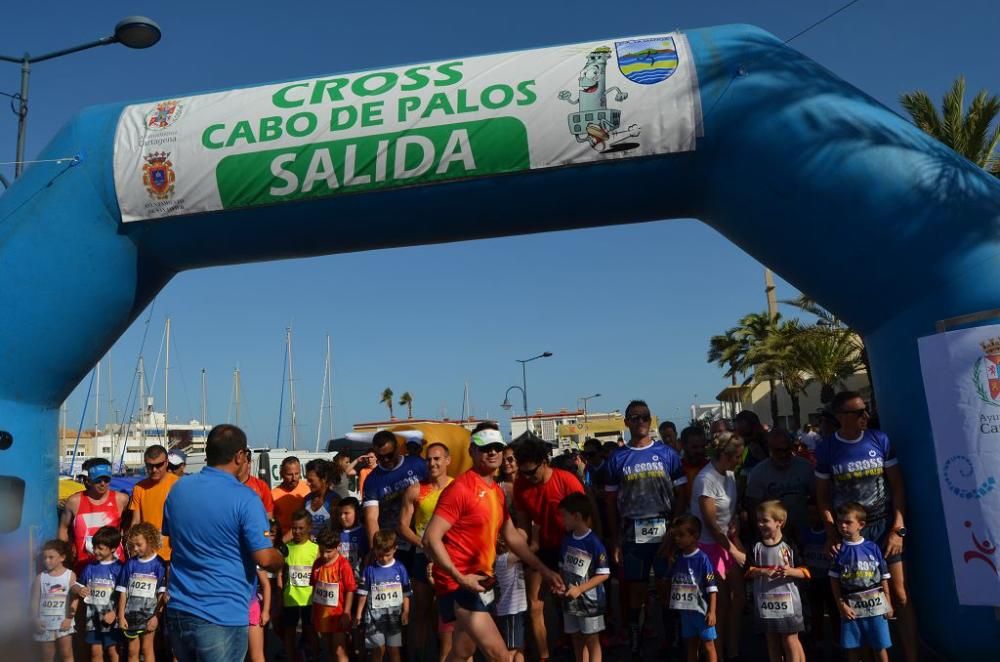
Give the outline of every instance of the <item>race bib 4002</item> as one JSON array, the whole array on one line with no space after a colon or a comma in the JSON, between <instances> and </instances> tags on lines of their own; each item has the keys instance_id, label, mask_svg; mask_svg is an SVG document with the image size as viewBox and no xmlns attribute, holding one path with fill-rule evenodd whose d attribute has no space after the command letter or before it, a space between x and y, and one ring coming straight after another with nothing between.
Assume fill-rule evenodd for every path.
<instances>
[{"instance_id":1,"label":"race bib 4002","mask_svg":"<svg viewBox=\"0 0 1000 662\"><path fill-rule=\"evenodd\" d=\"M848 602L850 606L855 613L856 618L863 618L888 614L888 605L884 594L880 588L875 588L870 590L848 596Z\"/></svg>"}]
</instances>

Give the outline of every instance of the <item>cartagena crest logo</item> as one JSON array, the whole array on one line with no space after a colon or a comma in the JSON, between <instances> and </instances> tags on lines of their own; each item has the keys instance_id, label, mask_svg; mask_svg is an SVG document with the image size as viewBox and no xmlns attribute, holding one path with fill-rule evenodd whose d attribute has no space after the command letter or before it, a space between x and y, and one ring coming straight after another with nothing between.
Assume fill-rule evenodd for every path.
<instances>
[{"instance_id":1,"label":"cartagena crest logo","mask_svg":"<svg viewBox=\"0 0 1000 662\"><path fill-rule=\"evenodd\" d=\"M1000 407L1000 367L1000 337L985 340L980 346L985 354L974 363L972 378L977 393L983 402Z\"/></svg>"},{"instance_id":2,"label":"cartagena crest logo","mask_svg":"<svg viewBox=\"0 0 1000 662\"><path fill-rule=\"evenodd\" d=\"M146 162L143 166L143 182L151 198L159 200L166 200L173 196L176 176L172 163L169 159L170 153L166 152L154 152L144 157Z\"/></svg>"},{"instance_id":3,"label":"cartagena crest logo","mask_svg":"<svg viewBox=\"0 0 1000 662\"><path fill-rule=\"evenodd\" d=\"M148 112L145 118L146 128L154 130L162 130L168 128L179 120L182 116L184 107L178 100L169 100L157 104L153 109Z\"/></svg>"},{"instance_id":4,"label":"cartagena crest logo","mask_svg":"<svg viewBox=\"0 0 1000 662\"><path fill-rule=\"evenodd\" d=\"M675 42L672 37L657 37L657 38L616 42L615 45L619 69L630 81L644 85L651 85L659 83L667 79L676 71L679 61Z\"/></svg>"}]
</instances>

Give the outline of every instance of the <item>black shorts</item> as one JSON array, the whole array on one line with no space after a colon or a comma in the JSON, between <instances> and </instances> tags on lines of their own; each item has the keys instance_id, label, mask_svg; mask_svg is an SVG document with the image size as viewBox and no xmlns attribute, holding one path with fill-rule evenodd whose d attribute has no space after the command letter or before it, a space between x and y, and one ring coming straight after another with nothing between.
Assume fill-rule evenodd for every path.
<instances>
[{"instance_id":1,"label":"black shorts","mask_svg":"<svg viewBox=\"0 0 1000 662\"><path fill-rule=\"evenodd\" d=\"M409 576L412 581L418 581L427 584L431 583L428 577L429 558L424 553L418 550L414 555L414 559L412 565L412 571L408 567Z\"/></svg>"},{"instance_id":2,"label":"black shorts","mask_svg":"<svg viewBox=\"0 0 1000 662\"><path fill-rule=\"evenodd\" d=\"M287 606L283 606L281 617L281 623L284 628L296 628L301 621L303 628L311 627L311 620L312 606Z\"/></svg>"},{"instance_id":3,"label":"black shorts","mask_svg":"<svg viewBox=\"0 0 1000 662\"><path fill-rule=\"evenodd\" d=\"M412 546L408 549L397 549L395 557L405 568L410 577L412 578L414 574L414 562L416 550Z\"/></svg>"},{"instance_id":4,"label":"black shorts","mask_svg":"<svg viewBox=\"0 0 1000 662\"><path fill-rule=\"evenodd\" d=\"M468 611L479 612L489 612L495 593L494 589L480 593L476 593L460 588L449 593L437 596L439 614L443 623L453 623L456 619L456 605Z\"/></svg>"}]
</instances>

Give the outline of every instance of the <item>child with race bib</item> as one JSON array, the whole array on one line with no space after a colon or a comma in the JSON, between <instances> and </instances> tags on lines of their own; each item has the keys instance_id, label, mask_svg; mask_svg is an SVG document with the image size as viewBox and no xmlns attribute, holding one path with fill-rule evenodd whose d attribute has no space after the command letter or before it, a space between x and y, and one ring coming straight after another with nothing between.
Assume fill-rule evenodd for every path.
<instances>
[{"instance_id":1,"label":"child with race bib","mask_svg":"<svg viewBox=\"0 0 1000 662\"><path fill-rule=\"evenodd\" d=\"M698 543L702 530L701 521L693 515L685 514L672 520L670 532L674 542L675 556L670 572L670 595L669 608L680 612L681 636L686 642L688 662L697 662L700 648L706 662L717 662L715 644L717 636L715 627L718 589L714 566L708 555L700 549Z\"/></svg>"},{"instance_id":2,"label":"child with race bib","mask_svg":"<svg viewBox=\"0 0 1000 662\"><path fill-rule=\"evenodd\" d=\"M299 624L301 623L303 635L311 653L315 657L319 652L318 639L312 623L312 592L311 579L313 566L319 555L319 547L310 537L314 518L303 508L291 514L291 537L286 546L287 551L281 584L283 606L281 620L286 658L289 662L295 662L298 658L297 645Z\"/></svg>"},{"instance_id":3,"label":"child with race bib","mask_svg":"<svg viewBox=\"0 0 1000 662\"><path fill-rule=\"evenodd\" d=\"M127 650L129 662L139 662L141 653L144 660L155 661L154 637L165 602L165 592L166 566L157 553L161 546L160 532L149 522L142 522L131 527L127 535L127 544L130 556L120 573L116 587L118 598L118 624L127 640Z\"/></svg>"},{"instance_id":4,"label":"child with race bib","mask_svg":"<svg viewBox=\"0 0 1000 662\"><path fill-rule=\"evenodd\" d=\"M90 647L91 659L96 662L104 660L106 655L110 662L118 662L118 646L121 642L121 634L116 625L117 615L113 599L121 572L124 566L116 557L115 553L121 542L122 537L118 529L106 526L97 530L92 539L92 552L93 558L83 570L72 588L75 595L83 598L86 610L86 626L85 641Z\"/></svg>"},{"instance_id":5,"label":"child with race bib","mask_svg":"<svg viewBox=\"0 0 1000 662\"><path fill-rule=\"evenodd\" d=\"M787 511L779 500L770 500L760 504L756 510L757 525L761 540L753 546L751 564L745 576L753 579L753 594L759 623L766 634L770 662L805 662L805 653L797 635L805 629L802 602L795 579L809 580L810 574L806 567L797 567L797 556L793 548L783 539L782 530L787 521Z\"/></svg>"},{"instance_id":6,"label":"child with race bib","mask_svg":"<svg viewBox=\"0 0 1000 662\"><path fill-rule=\"evenodd\" d=\"M312 599L312 621L316 631L326 644L331 656L339 662L349 662L347 638L351 628L351 618L354 595L357 588L353 570L347 559L339 553L341 541L339 535L328 528L321 531L317 537L320 553L319 560L313 570L311 580L313 588Z\"/></svg>"},{"instance_id":7,"label":"child with race bib","mask_svg":"<svg viewBox=\"0 0 1000 662\"><path fill-rule=\"evenodd\" d=\"M31 588L31 601L34 620L34 640L41 643L41 659L47 661L54 660L57 650L61 659L73 662L72 642L73 626L77 600L70 598L70 588L75 581L75 574L66 567L72 554L72 549L67 542L55 539L44 542L41 552L41 561L44 569L35 579Z\"/></svg>"},{"instance_id":8,"label":"child with race bib","mask_svg":"<svg viewBox=\"0 0 1000 662\"><path fill-rule=\"evenodd\" d=\"M334 530L339 532L340 547L339 554L346 559L354 570L356 582L360 582L363 568L363 561L369 553L368 536L363 526L358 521L360 506L358 499L354 497L346 497L337 504L335 520L331 520L331 524L335 524Z\"/></svg>"},{"instance_id":9,"label":"child with race bib","mask_svg":"<svg viewBox=\"0 0 1000 662\"><path fill-rule=\"evenodd\" d=\"M357 589L358 598L354 623L363 624L365 629L365 647L370 652L372 662L381 662L386 657L392 662L399 662L402 643L402 629L409 621L409 603L411 592L410 580L406 568L394 557L397 549L395 531L384 529L375 533L372 546L374 562L365 568L361 585Z\"/></svg>"},{"instance_id":10,"label":"child with race bib","mask_svg":"<svg viewBox=\"0 0 1000 662\"><path fill-rule=\"evenodd\" d=\"M606 597L603 585L610 577L607 552L603 544L590 527L594 515L590 500L584 493L573 493L563 497L558 506L567 534L561 545L560 564L563 579L566 585L565 606L563 616L565 633L571 636L576 661L602 662L602 651L599 635L605 629L604 616L606 605Z\"/></svg>"},{"instance_id":11,"label":"child with race bib","mask_svg":"<svg viewBox=\"0 0 1000 662\"><path fill-rule=\"evenodd\" d=\"M855 502L848 502L837 508L838 529L842 538L842 543L830 569L831 586L841 615L841 645L846 651L851 662L861 659L860 650L863 646L871 649L879 662L889 662L887 650L891 645L887 619L892 617L893 611L890 599L888 567L878 544L864 539L860 533L866 524L867 512L863 506Z\"/></svg>"}]
</instances>

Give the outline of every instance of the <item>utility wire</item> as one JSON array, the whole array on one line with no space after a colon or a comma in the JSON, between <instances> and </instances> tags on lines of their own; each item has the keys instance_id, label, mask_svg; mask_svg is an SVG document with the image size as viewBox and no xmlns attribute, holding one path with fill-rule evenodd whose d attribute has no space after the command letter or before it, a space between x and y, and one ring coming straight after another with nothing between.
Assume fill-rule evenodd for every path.
<instances>
[{"instance_id":1,"label":"utility wire","mask_svg":"<svg viewBox=\"0 0 1000 662\"><path fill-rule=\"evenodd\" d=\"M803 35L857 3L861 0L852 0L833 12L824 17L782 42L786 45L797 38Z\"/></svg>"}]
</instances>

